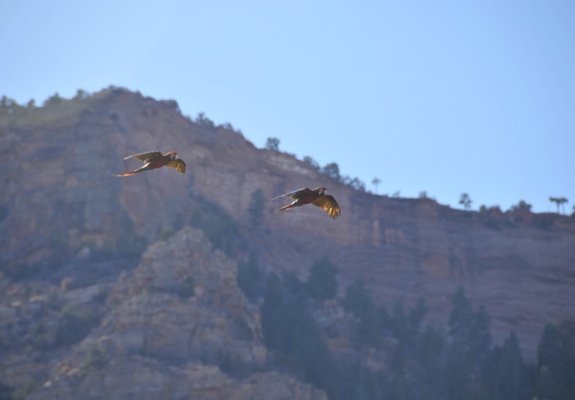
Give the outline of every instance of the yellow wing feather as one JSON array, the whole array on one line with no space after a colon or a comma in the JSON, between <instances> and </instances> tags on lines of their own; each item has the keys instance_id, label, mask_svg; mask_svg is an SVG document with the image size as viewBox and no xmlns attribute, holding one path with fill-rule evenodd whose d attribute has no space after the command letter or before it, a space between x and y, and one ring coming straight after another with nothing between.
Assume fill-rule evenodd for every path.
<instances>
[{"instance_id":1,"label":"yellow wing feather","mask_svg":"<svg viewBox=\"0 0 575 400\"><path fill-rule=\"evenodd\" d=\"M333 196L329 195L325 195L317 198L312 204L324 210L330 217L335 218L341 215L341 210L337 202Z\"/></svg>"},{"instance_id":2,"label":"yellow wing feather","mask_svg":"<svg viewBox=\"0 0 575 400\"><path fill-rule=\"evenodd\" d=\"M186 165L184 161L180 159L176 159L169 162L165 165L168 167L176 169L177 171L181 173L185 173L186 169Z\"/></svg>"}]
</instances>

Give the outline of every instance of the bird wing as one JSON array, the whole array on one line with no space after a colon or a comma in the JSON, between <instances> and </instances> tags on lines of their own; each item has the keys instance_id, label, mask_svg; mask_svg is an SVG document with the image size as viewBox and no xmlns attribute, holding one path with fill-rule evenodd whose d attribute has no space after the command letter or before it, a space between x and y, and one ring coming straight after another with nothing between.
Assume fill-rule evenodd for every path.
<instances>
[{"instance_id":1,"label":"bird wing","mask_svg":"<svg viewBox=\"0 0 575 400\"><path fill-rule=\"evenodd\" d=\"M320 208L326 212L330 217L335 218L341 215L341 210L337 202L333 196L329 195L323 195L314 200L312 204Z\"/></svg>"},{"instance_id":2,"label":"bird wing","mask_svg":"<svg viewBox=\"0 0 575 400\"><path fill-rule=\"evenodd\" d=\"M130 155L124 158L124 160L127 160L132 158L136 158L142 161L145 161L150 160L154 158L161 157L163 153L156 151L152 151L154 152L147 152Z\"/></svg>"},{"instance_id":3,"label":"bird wing","mask_svg":"<svg viewBox=\"0 0 575 400\"><path fill-rule=\"evenodd\" d=\"M309 188L299 188L301 189L294 190L294 191L283 194L277 196L272 199L273 200L284 197L290 197L294 199L296 199L300 197L305 194L312 192Z\"/></svg>"},{"instance_id":4,"label":"bird wing","mask_svg":"<svg viewBox=\"0 0 575 400\"><path fill-rule=\"evenodd\" d=\"M185 173L186 169L186 165L184 161L180 159L176 159L176 160L169 161L166 165L168 167L176 169L177 171L181 173Z\"/></svg>"}]
</instances>

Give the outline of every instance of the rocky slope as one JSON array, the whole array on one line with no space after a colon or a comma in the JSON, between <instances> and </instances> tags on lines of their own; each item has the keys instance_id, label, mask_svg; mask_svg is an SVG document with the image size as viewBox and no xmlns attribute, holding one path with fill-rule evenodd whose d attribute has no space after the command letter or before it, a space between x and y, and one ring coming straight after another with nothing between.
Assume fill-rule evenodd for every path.
<instances>
[{"instance_id":1,"label":"rocky slope","mask_svg":"<svg viewBox=\"0 0 575 400\"><path fill-rule=\"evenodd\" d=\"M265 371L267 352L262 342L259 313L246 299L236 285L236 266L223 253L213 250L201 231L186 227L168 240L151 245L143 254L140 265L130 272L124 272L115 284L90 286L79 289L67 290L65 286L52 291L52 298L33 298L25 304L12 304L2 307L0 321L8 325L23 321L16 314L36 311L44 306L57 310L59 302L70 311L61 312L56 323L49 325L55 316L38 314L32 316L43 328L30 324L21 323L27 340L15 334L5 334L2 343L8 357L4 360L6 380L26 389L25 395L31 399L245 399L326 399L323 393L282 373ZM89 321L92 326L84 331L85 337L68 337L72 333L82 335L77 330ZM64 323L74 315L84 324ZM32 348L44 350L42 356L35 359ZM45 344L37 343L39 333L45 336Z\"/></svg>"},{"instance_id":2,"label":"rocky slope","mask_svg":"<svg viewBox=\"0 0 575 400\"><path fill-rule=\"evenodd\" d=\"M304 277L314 259L327 255L338 265L341 291L354 279L363 278L380 304L390 304L398 298L412 303L419 295L425 297L431 312L430 321L443 326L450 306L450 297L458 286L464 286L475 305L484 305L492 319L495 338L505 337L511 328L517 332L525 349L532 355L545 321L575 319L572 305L575 300L575 222L572 218L518 211L502 213L496 209L479 213L454 210L427 199L396 199L357 191L320 173L316 168L285 153L257 149L230 127L215 126L208 119L191 120L181 115L174 101L159 101L125 90L111 88L85 98L55 102L41 108L0 115L0 149L4 162L0 175L0 261L7 287L50 297L45 282L83 290L91 286L96 298L103 298L101 285L114 285L109 300L118 306L111 315L104 304L88 306L96 328L112 342L142 350L186 357L192 346L181 352L187 337L174 337L166 344L152 331L145 344L130 329L141 331L144 316L116 314L138 309L147 311L168 307L187 315L186 293L180 272L156 265L146 258L154 254L154 245L147 250L140 264L138 257L146 246L171 235L190 223L227 240L220 247L235 246L238 254L256 250L266 270L282 271L293 270ZM176 319L172 313L158 315L171 333L178 324L193 331L197 317L209 327L234 331L225 347L243 362L261 363L261 344L249 349L237 345L237 337L258 337L255 318L245 310L234 316L197 312L194 318ZM274 212L279 203L266 200L296 187L324 185L339 199L344 215L335 222L314 208L278 215ZM185 176L164 169L121 180L111 175L136 164L121 161L126 154L156 149L177 150L189 166ZM262 226L252 228L248 210L252 194L259 188L266 196ZM217 360L217 339L212 343L209 329L198 331L195 343L202 343L202 363ZM211 296L225 310L236 305L235 299L219 299L212 285L193 289ZM150 279L157 279L157 297L141 297ZM140 265L127 282L120 271L128 271ZM18 299L30 303L30 293L20 293ZM168 291L181 291L178 297L162 297ZM3 314L15 311L4 301ZM240 318L247 325L242 327L234 318Z\"/></svg>"}]
</instances>

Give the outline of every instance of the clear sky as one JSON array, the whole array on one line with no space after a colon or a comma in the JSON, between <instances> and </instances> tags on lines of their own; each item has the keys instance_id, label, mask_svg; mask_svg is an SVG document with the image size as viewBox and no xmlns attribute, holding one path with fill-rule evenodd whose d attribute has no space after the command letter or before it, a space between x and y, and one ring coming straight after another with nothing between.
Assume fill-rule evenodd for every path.
<instances>
[{"instance_id":1,"label":"clear sky","mask_svg":"<svg viewBox=\"0 0 575 400\"><path fill-rule=\"evenodd\" d=\"M56 92L69 98L80 88L92 93L110 85L121 86L158 99L176 99L183 113L193 117L202 111L216 123L229 122L260 148L269 136L280 138L280 149L301 156L310 155L322 165L337 161L342 174L360 178L371 188L371 179L380 178L379 193L401 192L401 197L416 197L423 191L443 204L457 206L461 192L469 193L475 210L481 205L499 205L505 210L523 198L537 211L555 210L548 196L567 196L569 211L575 202L575 1L570 0L320 1L195 1L173 0L151 1L4 0L0 2L0 93L23 103L34 97L38 104Z\"/></svg>"}]
</instances>

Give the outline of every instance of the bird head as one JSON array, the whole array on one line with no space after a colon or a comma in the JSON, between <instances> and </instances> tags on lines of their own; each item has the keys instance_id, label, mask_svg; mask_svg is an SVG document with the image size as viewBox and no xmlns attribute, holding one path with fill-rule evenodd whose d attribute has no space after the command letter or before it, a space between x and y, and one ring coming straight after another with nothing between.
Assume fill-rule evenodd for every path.
<instances>
[{"instance_id":1,"label":"bird head","mask_svg":"<svg viewBox=\"0 0 575 400\"><path fill-rule=\"evenodd\" d=\"M172 151L168 153L170 158L170 160L176 160L180 159L179 155L174 151Z\"/></svg>"},{"instance_id":2,"label":"bird head","mask_svg":"<svg viewBox=\"0 0 575 400\"><path fill-rule=\"evenodd\" d=\"M316 189L319 195L322 196L324 195L326 190L328 190L324 187L319 187Z\"/></svg>"}]
</instances>

